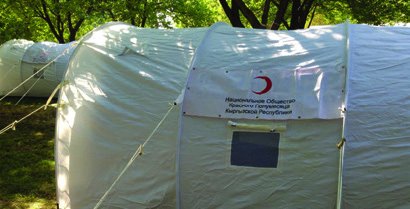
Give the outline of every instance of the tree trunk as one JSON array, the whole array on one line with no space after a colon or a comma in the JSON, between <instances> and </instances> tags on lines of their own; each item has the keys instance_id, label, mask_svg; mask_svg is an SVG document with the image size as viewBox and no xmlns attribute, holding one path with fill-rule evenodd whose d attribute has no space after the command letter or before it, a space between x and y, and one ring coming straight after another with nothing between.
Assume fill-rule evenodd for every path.
<instances>
[{"instance_id":1,"label":"tree trunk","mask_svg":"<svg viewBox=\"0 0 410 209\"><path fill-rule=\"evenodd\" d=\"M59 33L60 30L56 28L51 20L51 19L48 13L47 5L45 1L46 0L42 0L41 3L41 11L37 11L39 12L42 19L44 19L49 26L51 31L55 37L58 41L60 43L65 43L63 35ZM58 25L57 26L58 28Z\"/></svg>"},{"instance_id":2,"label":"tree trunk","mask_svg":"<svg viewBox=\"0 0 410 209\"><path fill-rule=\"evenodd\" d=\"M273 30L278 30L280 26L280 25L284 20L284 16L286 12L287 8L289 4L289 0L281 0L278 6L278 10L276 14L275 19L270 29Z\"/></svg>"},{"instance_id":3,"label":"tree trunk","mask_svg":"<svg viewBox=\"0 0 410 209\"><path fill-rule=\"evenodd\" d=\"M225 12L233 27L239 27L243 28L245 27L242 23L240 19L239 10L234 0L231 1L232 7L231 9L226 1L227 0L219 0L220 3Z\"/></svg>"},{"instance_id":4,"label":"tree trunk","mask_svg":"<svg viewBox=\"0 0 410 209\"><path fill-rule=\"evenodd\" d=\"M307 18L312 7L313 3L316 0L306 0L302 2L299 0L293 0L292 11L292 15L290 29L294 30L295 29L304 29L306 24Z\"/></svg>"},{"instance_id":5,"label":"tree trunk","mask_svg":"<svg viewBox=\"0 0 410 209\"><path fill-rule=\"evenodd\" d=\"M266 0L263 9L262 20L260 23L255 14L246 5L243 0L231 0L231 6L224 0L219 0L220 4L224 10L231 23L233 27L244 27L240 19L239 10L242 14L246 18L253 28L266 29L267 20L269 15L268 15L270 8L270 3L273 3L278 9L277 13L275 14L275 18L270 28L272 30L278 30L282 23L288 30L301 29L305 28L307 18L312 9L313 3L318 0L279 0L279 4L277 0ZM286 13L290 4L292 5L291 14L290 25L285 18L287 18Z\"/></svg>"},{"instance_id":6,"label":"tree trunk","mask_svg":"<svg viewBox=\"0 0 410 209\"><path fill-rule=\"evenodd\" d=\"M141 27L144 28L146 23L147 17L147 2L148 4L147 0L145 0L144 3L143 14L141 23Z\"/></svg>"},{"instance_id":7,"label":"tree trunk","mask_svg":"<svg viewBox=\"0 0 410 209\"><path fill-rule=\"evenodd\" d=\"M268 17L270 8L270 0L265 0L265 3L263 12L261 22L261 24L265 26L266 27L268 21Z\"/></svg>"},{"instance_id":8,"label":"tree trunk","mask_svg":"<svg viewBox=\"0 0 410 209\"><path fill-rule=\"evenodd\" d=\"M249 22L253 28L266 29L259 21L255 15L245 4L242 0L232 0L235 1L239 9L245 17Z\"/></svg>"}]
</instances>

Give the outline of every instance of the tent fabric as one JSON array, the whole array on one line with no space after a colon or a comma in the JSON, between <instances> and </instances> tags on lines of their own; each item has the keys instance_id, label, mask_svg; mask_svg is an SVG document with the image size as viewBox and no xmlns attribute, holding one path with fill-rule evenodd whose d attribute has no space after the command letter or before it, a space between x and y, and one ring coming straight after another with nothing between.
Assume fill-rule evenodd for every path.
<instances>
[{"instance_id":1,"label":"tent fabric","mask_svg":"<svg viewBox=\"0 0 410 209\"><path fill-rule=\"evenodd\" d=\"M313 208L333 208L336 204L336 199L339 151L335 145L342 135L342 121L338 107L342 106L346 64L346 43L347 37L345 24L294 31L251 30L231 27L226 24L215 24L209 30L204 40L197 50L191 69L183 105L183 115L180 128L179 163L180 208L299 208L304 205ZM297 120L272 120L259 113L259 117L235 119L235 122L256 125L286 125L287 131L279 131L279 150L277 167L239 165L232 163L234 155L234 134L246 132L264 133L250 128L241 129L227 126L228 122L236 116L197 117L189 112L195 104L199 109L204 108L204 112L213 113L212 108L217 108L226 101L226 94L246 99L262 100L275 99L295 99L300 106L298 110L294 107L289 108L300 114L289 118ZM260 74L268 76L280 76L276 79L272 79L274 88L268 96L252 94L252 87L246 84ZM325 109L333 108L336 116L334 120L320 120L316 115L309 118L305 112L314 112L321 102L327 92L330 101L339 101L339 104L322 103ZM263 142L255 142L258 138L256 134L250 138L251 143L246 143L242 155L251 160L254 156L259 162L261 158L249 151L253 143L267 147ZM322 96L306 96L312 92L320 92ZM332 80L326 80L327 73L333 73ZM266 102L240 103L241 104L266 104ZM309 70L309 68L324 69L323 71ZM299 73L295 71L298 67L302 68ZM300 85L310 83L314 85ZM304 119L297 119L302 115Z\"/></svg>"},{"instance_id":2,"label":"tent fabric","mask_svg":"<svg viewBox=\"0 0 410 209\"><path fill-rule=\"evenodd\" d=\"M329 119L341 118L341 114L338 108L342 105L344 98L345 72L345 48L346 44L345 25L341 25L305 30L280 32L265 30L236 29L221 23L212 27L198 50L191 73L196 75L189 76L183 111L188 115L225 118L270 119L310 119L314 118Z\"/></svg>"},{"instance_id":3,"label":"tent fabric","mask_svg":"<svg viewBox=\"0 0 410 209\"><path fill-rule=\"evenodd\" d=\"M57 116L56 147L56 161L57 192L60 208L93 208L108 189L137 149L147 138L170 107L168 103L172 103L178 96L185 83L189 64L197 47L205 34L207 28L165 30L143 29L122 23L110 23L97 28L84 37L72 55L66 77L68 84L62 88L59 101L60 105ZM118 208L174 208L176 204L176 156L178 133L177 129L179 108L175 108L159 130L155 133L150 142L143 150L144 155L140 155L102 203L101 208L113 207Z\"/></svg>"},{"instance_id":4,"label":"tent fabric","mask_svg":"<svg viewBox=\"0 0 410 209\"><path fill-rule=\"evenodd\" d=\"M410 27L375 27L364 25L350 25L349 27L349 64L347 106L345 134L347 140L345 150L343 178L343 208L409 208L410 204L408 196L410 189L410 168L407 164L410 154L410 96L409 92L410 86L409 78L410 74Z\"/></svg>"},{"instance_id":5,"label":"tent fabric","mask_svg":"<svg viewBox=\"0 0 410 209\"><path fill-rule=\"evenodd\" d=\"M275 31L233 28L223 23L217 23L209 28L163 30L139 28L123 23L109 23L99 27L85 36L71 56L65 79L67 84L61 90L57 114L55 154L56 159L57 198L60 208L93 208L116 179L135 152L152 132L170 108L169 103L183 103L175 107L133 163L103 201L100 208L334 208L338 206L339 149L336 145L344 135L347 139L345 145L341 208L408 208L409 169L405 166L408 158L409 113L408 75L410 31L408 27L376 27L364 25L343 24L291 31ZM194 95L197 102L205 107L215 101L200 94L224 91L231 81L212 76L228 71L248 79L253 79L252 69L273 74L280 71L296 72L296 69L319 69L336 74L334 84L315 75L317 85L306 89L308 93L316 92L319 97L308 97L310 101L319 104L321 92L330 87L336 93L325 100L334 102L324 106L336 114L338 106L347 109L345 114L327 119L318 117L269 119L190 114L190 87L203 89ZM282 127L272 134L265 127ZM267 82L250 87L267 87ZM207 80L214 78L208 87Z\"/></svg>"},{"instance_id":6,"label":"tent fabric","mask_svg":"<svg viewBox=\"0 0 410 209\"><path fill-rule=\"evenodd\" d=\"M63 44L54 43L54 42L43 41L34 44L26 50L22 59L21 68L21 76L22 82L28 78L48 64L48 66L41 72L24 84L25 89L30 90L27 95L29 96L44 97L48 97L62 80L65 74L71 54L75 50L75 45L67 52L65 52L74 42Z\"/></svg>"},{"instance_id":7,"label":"tent fabric","mask_svg":"<svg viewBox=\"0 0 410 209\"><path fill-rule=\"evenodd\" d=\"M21 61L27 48L28 48L34 44L34 42L26 40L20 39L18 40L12 40L8 41L0 46L0 95L5 95L15 88L22 82L21 77L21 70L20 72ZM22 96L25 92L25 88L19 88L9 95L14 96Z\"/></svg>"}]
</instances>

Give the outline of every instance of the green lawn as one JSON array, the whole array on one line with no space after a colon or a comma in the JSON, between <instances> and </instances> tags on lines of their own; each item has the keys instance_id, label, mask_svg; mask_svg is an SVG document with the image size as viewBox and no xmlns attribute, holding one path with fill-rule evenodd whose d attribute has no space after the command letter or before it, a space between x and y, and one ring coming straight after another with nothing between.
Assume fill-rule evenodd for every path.
<instances>
[{"instance_id":1,"label":"green lawn","mask_svg":"<svg viewBox=\"0 0 410 209\"><path fill-rule=\"evenodd\" d=\"M55 108L50 107L45 110L41 110L23 121L16 125L16 130L10 130L0 135L0 208L56 208L56 197L54 157ZM11 97L0 101L0 129L2 129L14 121L20 119L44 104L45 104L47 99L31 98L25 98L16 106L14 105L20 98Z\"/></svg>"}]
</instances>

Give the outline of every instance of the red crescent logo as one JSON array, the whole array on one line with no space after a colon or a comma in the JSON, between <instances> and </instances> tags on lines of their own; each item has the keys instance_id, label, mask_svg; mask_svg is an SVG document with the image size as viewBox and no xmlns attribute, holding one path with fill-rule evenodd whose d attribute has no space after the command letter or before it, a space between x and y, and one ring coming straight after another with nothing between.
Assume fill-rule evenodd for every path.
<instances>
[{"instance_id":1,"label":"red crescent logo","mask_svg":"<svg viewBox=\"0 0 410 209\"><path fill-rule=\"evenodd\" d=\"M265 90L264 88L263 90L259 92L253 91L252 92L259 95L267 93L272 87L272 83L271 79L265 76L260 76L253 78L256 79L261 79L265 80L266 84Z\"/></svg>"}]
</instances>

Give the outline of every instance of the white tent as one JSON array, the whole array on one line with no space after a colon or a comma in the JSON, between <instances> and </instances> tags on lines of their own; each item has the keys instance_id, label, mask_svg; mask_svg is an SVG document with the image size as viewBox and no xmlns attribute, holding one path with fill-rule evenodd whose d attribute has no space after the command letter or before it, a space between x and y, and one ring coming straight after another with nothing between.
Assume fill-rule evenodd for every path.
<instances>
[{"instance_id":1,"label":"white tent","mask_svg":"<svg viewBox=\"0 0 410 209\"><path fill-rule=\"evenodd\" d=\"M34 44L32 41L22 40L12 40L8 41L0 46L0 95L4 95L8 93L21 83L21 75L20 70L21 60L27 48ZM13 96L22 96L25 92L23 88L19 88L10 95Z\"/></svg>"},{"instance_id":2,"label":"white tent","mask_svg":"<svg viewBox=\"0 0 410 209\"><path fill-rule=\"evenodd\" d=\"M32 76L38 71L45 67L43 70L30 79L17 89L10 95L15 96L23 96L27 91L27 96L42 97L48 97L62 80L67 68L68 62L72 52L74 51L75 46L72 46L74 42L64 44L60 44L46 41L35 43L29 41L19 40L14 41L10 41L1 46L0 63L0 79L2 79L0 89L0 95L6 95L10 91Z\"/></svg>"},{"instance_id":3,"label":"white tent","mask_svg":"<svg viewBox=\"0 0 410 209\"><path fill-rule=\"evenodd\" d=\"M72 56L65 79L66 83L60 93L56 132L56 161L57 197L60 208L173 208L402 208L410 206L406 196L410 191L410 168L404 166L410 156L409 135L409 82L405 79L408 74L410 29L403 27L379 27L345 24L292 31L274 31L233 28L223 23L218 23L209 28L164 30L144 29L121 23L109 23L98 28L84 37ZM345 136L347 146L340 149L336 146Z\"/></svg>"},{"instance_id":4,"label":"white tent","mask_svg":"<svg viewBox=\"0 0 410 209\"><path fill-rule=\"evenodd\" d=\"M205 34L207 28L166 30L144 29L121 23L110 23L99 27L84 37L72 55L66 76L67 84L61 89L59 101L61 107L58 111L56 133L56 158L57 192L60 208L92 208L121 171L124 166L123 162L131 157L135 148L143 142L170 106L168 104L178 96L186 81L189 64L197 47ZM152 153L155 157L143 159L143 164L133 164L130 169L144 171L127 177L125 182L120 185L133 184L120 191L120 197L108 200L113 206L125 208L136 208L160 204L173 208L176 203L176 158L178 131L178 118L179 112L175 109L163 125L155 135L151 145L144 150L147 154ZM144 183L137 183L141 177ZM161 202L165 198L167 202Z\"/></svg>"}]
</instances>

